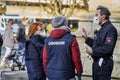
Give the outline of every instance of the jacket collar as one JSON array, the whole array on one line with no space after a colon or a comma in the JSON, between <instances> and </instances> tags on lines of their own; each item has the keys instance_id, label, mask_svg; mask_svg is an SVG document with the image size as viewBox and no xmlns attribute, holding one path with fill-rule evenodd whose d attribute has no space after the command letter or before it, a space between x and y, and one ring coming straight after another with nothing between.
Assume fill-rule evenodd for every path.
<instances>
[{"instance_id":1,"label":"jacket collar","mask_svg":"<svg viewBox=\"0 0 120 80\"><path fill-rule=\"evenodd\" d=\"M55 29L51 31L50 36L51 38L56 39L57 39L63 36L67 33L71 33L67 30L63 29Z\"/></svg>"}]
</instances>

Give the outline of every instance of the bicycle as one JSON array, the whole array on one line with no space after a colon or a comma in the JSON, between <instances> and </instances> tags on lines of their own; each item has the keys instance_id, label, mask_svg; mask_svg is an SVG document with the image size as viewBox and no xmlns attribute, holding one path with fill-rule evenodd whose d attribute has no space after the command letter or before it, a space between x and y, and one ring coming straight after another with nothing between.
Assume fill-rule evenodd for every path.
<instances>
[{"instance_id":1,"label":"bicycle","mask_svg":"<svg viewBox=\"0 0 120 80\"><path fill-rule=\"evenodd\" d=\"M17 49L13 49L12 48L11 53L7 58L8 60L7 65L10 66L11 71L15 71L16 66L20 72L20 70L25 70L25 64L22 64L22 62L23 61L19 60L23 58L24 57L22 55L23 55L25 51L25 48L23 49L18 52L18 50ZM22 56L22 57L22 58L20 58L21 56ZM19 53L19 54L18 55L18 53ZM12 63L11 64L11 62L12 62Z\"/></svg>"}]
</instances>

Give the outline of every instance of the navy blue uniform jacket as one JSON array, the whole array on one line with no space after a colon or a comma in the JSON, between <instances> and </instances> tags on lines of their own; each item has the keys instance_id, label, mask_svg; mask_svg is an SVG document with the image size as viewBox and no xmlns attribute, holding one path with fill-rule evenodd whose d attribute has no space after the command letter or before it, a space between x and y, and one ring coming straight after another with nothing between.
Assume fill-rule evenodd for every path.
<instances>
[{"instance_id":1,"label":"navy blue uniform jacket","mask_svg":"<svg viewBox=\"0 0 120 80\"><path fill-rule=\"evenodd\" d=\"M113 55L114 48L117 40L118 35L117 32L116 28L112 25L110 21L107 22L100 27L102 28L98 31L96 31L94 32L95 36L94 39L93 39L89 37L86 39L86 43L91 47L92 47L93 53L92 57L95 59L96 58L104 57L102 58L107 57L109 57Z\"/></svg>"},{"instance_id":2,"label":"navy blue uniform jacket","mask_svg":"<svg viewBox=\"0 0 120 80\"><path fill-rule=\"evenodd\" d=\"M43 48L44 44L44 38L42 36L38 35L32 35L29 41L26 42L26 55L25 59L26 63L25 61L26 65L28 74L29 80L38 80L42 78L44 78L45 74L44 76L44 73L42 61Z\"/></svg>"}]
</instances>

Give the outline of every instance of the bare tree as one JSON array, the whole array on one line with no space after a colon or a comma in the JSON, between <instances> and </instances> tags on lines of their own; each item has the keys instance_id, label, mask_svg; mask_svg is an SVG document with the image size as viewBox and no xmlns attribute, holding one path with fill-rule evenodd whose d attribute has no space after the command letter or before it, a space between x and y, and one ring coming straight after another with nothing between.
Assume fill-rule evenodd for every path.
<instances>
[{"instance_id":1,"label":"bare tree","mask_svg":"<svg viewBox=\"0 0 120 80\"><path fill-rule=\"evenodd\" d=\"M66 16L67 18L71 16L72 16L76 9L77 10L84 9L88 11L89 6L88 5L88 0L39 0L39 2L35 2L34 0L34 2L30 2L26 0L22 1L21 0L19 1L20 0L11 1L7 0L6 2L9 2L10 5L12 3L14 5L18 4L20 7L21 5L25 7L23 7L23 12L24 12L27 6L39 6L40 8L41 10L41 8L49 14L53 16L60 15Z\"/></svg>"},{"instance_id":2,"label":"bare tree","mask_svg":"<svg viewBox=\"0 0 120 80\"><path fill-rule=\"evenodd\" d=\"M40 7L44 8L42 9L44 10L49 14L54 15L52 16L58 15L62 15L67 17L67 18L71 16L73 13L75 9L79 9L78 10L82 8L86 9L87 11L88 9L88 2L87 4L88 0L66 0L66 4L64 1L65 0L50 0L49 4L47 1L48 0L44 0L46 1L46 5L43 5L41 2L41 0L39 0Z\"/></svg>"}]
</instances>

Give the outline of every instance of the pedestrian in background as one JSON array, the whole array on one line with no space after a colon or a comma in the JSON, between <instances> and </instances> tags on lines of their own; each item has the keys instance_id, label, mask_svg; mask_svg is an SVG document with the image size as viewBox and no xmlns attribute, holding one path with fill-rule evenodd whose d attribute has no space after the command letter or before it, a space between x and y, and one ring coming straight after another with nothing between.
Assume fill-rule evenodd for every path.
<instances>
[{"instance_id":1,"label":"pedestrian in background","mask_svg":"<svg viewBox=\"0 0 120 80\"><path fill-rule=\"evenodd\" d=\"M80 78L83 71L82 66L80 55L80 53L78 43L74 34L73 36L70 32L70 30L68 26L68 20L63 16L56 16L52 21L52 25L53 29L50 34L50 36L45 39L45 44L43 54L43 58L44 70L46 74L46 76L48 79L49 80L66 80L75 79L75 68L77 72L77 73L79 76L79 80L81 80Z\"/></svg>"},{"instance_id":2,"label":"pedestrian in background","mask_svg":"<svg viewBox=\"0 0 120 80\"><path fill-rule=\"evenodd\" d=\"M9 60L7 59L8 55L10 55L11 50L14 46L14 37L12 28L14 23L13 20L9 20L8 23L7 27L6 25L5 33L3 35L3 45L1 46L5 47L5 51L6 49L5 54L3 57L1 61L0 67L5 67L5 63Z\"/></svg>"},{"instance_id":3,"label":"pedestrian in background","mask_svg":"<svg viewBox=\"0 0 120 80\"><path fill-rule=\"evenodd\" d=\"M26 43L26 49L25 56L26 54L25 59L25 63L27 68L27 72L28 74L29 80L45 80L45 76L43 68L43 62L42 57L43 53L44 41L46 34L44 28L44 24L40 22L38 23L32 23L29 29L28 35L29 37L29 39Z\"/></svg>"},{"instance_id":4,"label":"pedestrian in background","mask_svg":"<svg viewBox=\"0 0 120 80\"><path fill-rule=\"evenodd\" d=\"M102 27L99 30L94 32L95 37L94 38L94 39L91 38L87 36L87 34L84 28L83 29L83 35L82 35L85 39L85 43L89 45L92 49L90 50L86 50L87 53L92 56L93 60L93 65L92 69L93 73L92 72L93 76L93 80L111 80L111 76L113 68L114 63L113 62L113 53L117 39L118 36L117 31L113 24L110 22L109 17L111 14L108 8L103 6L98 6L97 9L95 16L93 20L93 23L100 25Z\"/></svg>"},{"instance_id":5,"label":"pedestrian in background","mask_svg":"<svg viewBox=\"0 0 120 80\"><path fill-rule=\"evenodd\" d=\"M25 48L26 37L25 30L26 32L25 28L27 24L28 23L27 18L23 18L20 25L19 26L17 33L16 41L18 44L18 52L23 49ZM25 65L25 57L23 53L22 64L22 65ZM24 66L23 67L24 70ZM19 52L19 54L20 54L20 53Z\"/></svg>"}]
</instances>

